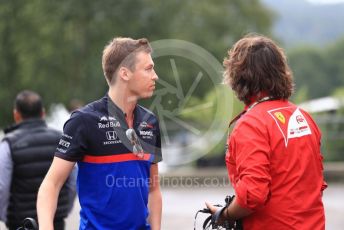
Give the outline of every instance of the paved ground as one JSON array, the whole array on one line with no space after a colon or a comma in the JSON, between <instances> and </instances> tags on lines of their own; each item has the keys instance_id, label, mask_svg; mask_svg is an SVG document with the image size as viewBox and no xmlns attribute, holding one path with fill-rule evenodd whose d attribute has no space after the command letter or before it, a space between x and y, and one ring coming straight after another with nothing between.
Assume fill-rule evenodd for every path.
<instances>
[{"instance_id":1,"label":"paved ground","mask_svg":"<svg viewBox=\"0 0 344 230\"><path fill-rule=\"evenodd\" d=\"M197 210L204 207L204 201L207 200L214 203L223 203L224 194L232 194L233 192L230 187L223 187L221 188L163 188L163 213L162 230L189 230L193 229L194 217ZM331 230L342 230L344 225L344 184L330 184L329 188L325 191L323 200L324 202L326 214L326 229ZM79 207L76 205L71 216L68 219L67 226L67 230L72 230L77 229L78 221L78 213ZM202 220L205 216L200 213L196 227L200 226Z\"/></svg>"},{"instance_id":2,"label":"paved ground","mask_svg":"<svg viewBox=\"0 0 344 230\"><path fill-rule=\"evenodd\" d=\"M224 194L232 194L233 192L230 187L215 188L200 188L191 187L187 188L163 188L163 213L162 230L189 230L193 229L195 211L204 207L204 201L207 200L214 203L223 203ZM331 230L342 230L344 225L344 184L330 184L328 189L324 192L324 202L326 214L326 229ZM73 210L67 221L67 226L66 230L74 230L78 229L79 215L78 217L79 207L77 200ZM196 226L200 229L199 227L205 215L200 214ZM4 224L0 223L0 230L5 230Z\"/></svg>"}]
</instances>

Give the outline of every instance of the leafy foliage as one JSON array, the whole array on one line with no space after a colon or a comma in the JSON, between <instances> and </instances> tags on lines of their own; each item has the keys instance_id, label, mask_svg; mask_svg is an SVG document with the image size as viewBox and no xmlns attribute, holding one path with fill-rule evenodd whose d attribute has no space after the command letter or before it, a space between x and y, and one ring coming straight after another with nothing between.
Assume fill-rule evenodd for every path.
<instances>
[{"instance_id":1,"label":"leafy foliage","mask_svg":"<svg viewBox=\"0 0 344 230\"><path fill-rule=\"evenodd\" d=\"M101 96L106 92L107 86L101 70L101 51L108 40L115 36L146 37L151 41L168 38L181 39L197 44L213 53L215 57L221 60L234 41L247 32L257 32L269 35L271 23L271 12L264 7L258 0L242 1L214 0L210 2L205 0L171 1L145 0L119 0L115 1L107 0L100 1L84 0L64 0L56 1L34 0L29 1L17 0L2 0L0 7L0 106L1 110L0 127L7 125L11 122L12 101L19 91L26 88L35 90L41 94L47 107L52 103L62 102L67 105L71 99L77 98L87 102L95 99ZM205 81L194 95L200 98L205 96L209 90ZM168 80L169 76L164 64L160 68L157 64L157 73ZM186 76L191 75L192 68L185 68L181 73ZM191 84L191 79L185 77L182 83L186 87Z\"/></svg>"},{"instance_id":2,"label":"leafy foliage","mask_svg":"<svg viewBox=\"0 0 344 230\"><path fill-rule=\"evenodd\" d=\"M305 91L303 96L305 100L331 95L336 89L336 88L344 85L344 39L342 39L333 44L331 44L322 48L310 47L299 47L292 49L289 53L289 63L294 74L296 86L296 93L298 94L300 90ZM308 98L305 98L306 94Z\"/></svg>"}]
</instances>

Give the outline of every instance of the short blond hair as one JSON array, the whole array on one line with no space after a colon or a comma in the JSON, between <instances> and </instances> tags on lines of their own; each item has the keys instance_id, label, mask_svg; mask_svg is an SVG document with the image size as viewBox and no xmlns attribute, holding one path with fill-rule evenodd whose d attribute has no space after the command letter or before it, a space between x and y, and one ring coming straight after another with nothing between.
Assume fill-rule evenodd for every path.
<instances>
[{"instance_id":1,"label":"short blond hair","mask_svg":"<svg viewBox=\"0 0 344 230\"><path fill-rule=\"evenodd\" d=\"M115 81L116 74L118 69L123 66L128 68L131 70L135 70L136 58L136 53L143 51L148 53L152 53L152 49L147 39L145 38L138 39L136 40L131 38L117 37L108 43L105 47L103 51L102 62L102 66L105 77L109 84L113 81Z\"/></svg>"}]
</instances>

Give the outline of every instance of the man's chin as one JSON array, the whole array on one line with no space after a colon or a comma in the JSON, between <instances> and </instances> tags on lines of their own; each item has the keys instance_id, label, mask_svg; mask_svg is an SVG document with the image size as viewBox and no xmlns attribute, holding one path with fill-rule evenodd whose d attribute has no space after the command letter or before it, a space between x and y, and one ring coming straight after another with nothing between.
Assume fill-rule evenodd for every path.
<instances>
[{"instance_id":1,"label":"man's chin","mask_svg":"<svg viewBox=\"0 0 344 230\"><path fill-rule=\"evenodd\" d=\"M143 99L147 99L152 97L153 96L153 92L148 93L142 94L140 98Z\"/></svg>"}]
</instances>

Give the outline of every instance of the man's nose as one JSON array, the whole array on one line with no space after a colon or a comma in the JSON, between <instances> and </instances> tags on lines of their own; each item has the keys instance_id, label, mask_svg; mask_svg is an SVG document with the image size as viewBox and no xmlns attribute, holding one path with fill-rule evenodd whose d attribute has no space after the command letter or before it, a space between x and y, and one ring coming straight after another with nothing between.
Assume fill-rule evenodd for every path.
<instances>
[{"instance_id":1,"label":"man's nose","mask_svg":"<svg viewBox=\"0 0 344 230\"><path fill-rule=\"evenodd\" d=\"M159 78L155 71L154 71L152 79L155 81L157 81Z\"/></svg>"}]
</instances>

